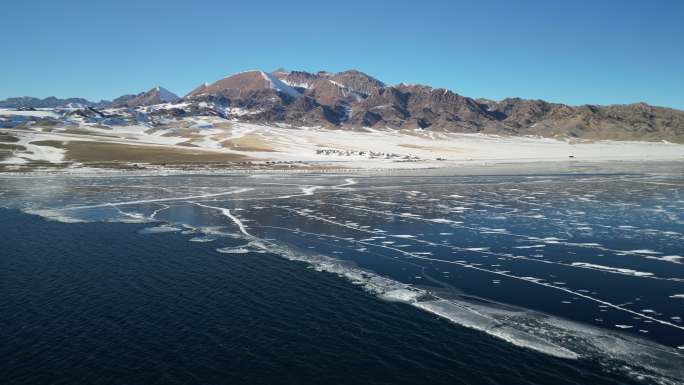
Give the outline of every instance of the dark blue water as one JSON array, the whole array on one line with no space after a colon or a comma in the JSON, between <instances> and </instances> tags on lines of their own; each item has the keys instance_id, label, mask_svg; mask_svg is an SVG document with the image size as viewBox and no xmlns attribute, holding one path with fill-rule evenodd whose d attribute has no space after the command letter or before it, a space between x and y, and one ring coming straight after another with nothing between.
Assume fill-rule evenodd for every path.
<instances>
[{"instance_id":1,"label":"dark blue water","mask_svg":"<svg viewBox=\"0 0 684 385\"><path fill-rule=\"evenodd\" d=\"M565 360L517 347L483 333L460 326L404 303L383 301L338 276L312 271L303 263L289 261L268 253L223 254L216 251L217 244L188 242L192 236L175 233L144 234L142 224L102 223L62 224L12 210L0 209L0 381L3 385L18 384L418 384L613 384L646 383L600 365L594 360ZM241 243L224 239L222 246Z\"/></svg>"}]
</instances>

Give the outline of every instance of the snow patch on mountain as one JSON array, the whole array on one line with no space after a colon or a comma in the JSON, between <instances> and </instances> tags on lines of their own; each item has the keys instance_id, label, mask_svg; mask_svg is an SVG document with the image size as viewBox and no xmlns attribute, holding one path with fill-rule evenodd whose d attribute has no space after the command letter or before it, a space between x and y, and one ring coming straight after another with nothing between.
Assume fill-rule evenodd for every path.
<instances>
[{"instance_id":1,"label":"snow patch on mountain","mask_svg":"<svg viewBox=\"0 0 684 385\"><path fill-rule=\"evenodd\" d=\"M294 97L299 97L302 95L298 91L278 78L272 74L267 73L262 71L259 71L263 77L269 84L270 88L287 94Z\"/></svg>"},{"instance_id":2,"label":"snow patch on mountain","mask_svg":"<svg viewBox=\"0 0 684 385\"><path fill-rule=\"evenodd\" d=\"M286 79L282 79L281 81L286 84L292 87L302 88L306 89L310 89L311 87L312 86L308 83L303 83L305 82L298 83L290 81Z\"/></svg>"}]
</instances>

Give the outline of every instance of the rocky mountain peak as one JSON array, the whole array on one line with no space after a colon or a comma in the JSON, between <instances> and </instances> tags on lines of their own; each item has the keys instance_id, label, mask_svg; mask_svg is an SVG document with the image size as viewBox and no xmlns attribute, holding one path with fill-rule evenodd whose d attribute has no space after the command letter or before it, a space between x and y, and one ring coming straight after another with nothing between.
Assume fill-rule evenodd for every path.
<instances>
[{"instance_id":1,"label":"rocky mountain peak","mask_svg":"<svg viewBox=\"0 0 684 385\"><path fill-rule=\"evenodd\" d=\"M188 94L185 98L192 98L204 94L217 94L233 98L246 98L253 94L258 92L269 91L278 92L293 97L297 97L301 96L300 92L285 83L273 74L258 70L251 70L228 76L213 83L206 85L199 86Z\"/></svg>"},{"instance_id":2,"label":"rocky mountain peak","mask_svg":"<svg viewBox=\"0 0 684 385\"><path fill-rule=\"evenodd\" d=\"M160 86L156 86L149 90L135 95L131 94L122 96L115 99L111 102L113 107L126 107L131 108L154 105L156 104L177 102L180 98L176 95L168 90Z\"/></svg>"}]
</instances>

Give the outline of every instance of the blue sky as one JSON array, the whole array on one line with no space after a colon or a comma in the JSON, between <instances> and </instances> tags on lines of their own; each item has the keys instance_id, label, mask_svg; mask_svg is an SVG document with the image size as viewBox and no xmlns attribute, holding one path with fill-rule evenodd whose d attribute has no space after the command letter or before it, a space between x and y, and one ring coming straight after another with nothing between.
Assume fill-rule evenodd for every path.
<instances>
[{"instance_id":1,"label":"blue sky","mask_svg":"<svg viewBox=\"0 0 684 385\"><path fill-rule=\"evenodd\" d=\"M403 82L445 87L467 96L497 99L514 96L574 104L648 103L684 109L684 0L635 1L629 0L558 1L554 0L429 1L355 1L129 1L15 1L3 1L0 71L0 98L28 95L108 99L160 85L182 95L204 81L213 81L232 73L250 69L272 70L277 68L338 71L353 68L362 70L390 84Z\"/></svg>"}]
</instances>

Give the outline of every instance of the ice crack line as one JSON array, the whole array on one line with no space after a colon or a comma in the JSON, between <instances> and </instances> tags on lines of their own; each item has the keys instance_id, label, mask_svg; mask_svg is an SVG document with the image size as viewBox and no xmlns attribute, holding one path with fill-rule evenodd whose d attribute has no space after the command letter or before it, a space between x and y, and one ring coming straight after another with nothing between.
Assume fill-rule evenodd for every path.
<instances>
[{"instance_id":1,"label":"ice crack line","mask_svg":"<svg viewBox=\"0 0 684 385\"><path fill-rule=\"evenodd\" d=\"M250 234L246 229L246 228L239 218L235 217L230 211L229 209L220 207L212 206L207 205L196 202L194 202L195 205L206 208L217 210L221 212L225 216L229 218L239 229L242 234L251 239L256 238Z\"/></svg>"},{"instance_id":2,"label":"ice crack line","mask_svg":"<svg viewBox=\"0 0 684 385\"><path fill-rule=\"evenodd\" d=\"M421 218L420 216L395 214L379 210L375 210L349 205L330 203L326 205L342 207L349 209L385 215L385 216L396 217L409 220L448 224L452 227L466 229L476 231L481 231L485 229L464 225L456 221L445 220L440 222L440 219ZM644 257L645 254L629 250L621 250L613 249L594 244L584 243L576 243L558 240L554 243L570 247L578 247L599 250L619 254L623 254L640 257ZM546 239L533 237L525 235L508 232L502 232L499 234L508 236L520 238L532 241L544 242ZM681 280L677 278L667 278L644 276L646 278L662 279L680 282ZM495 253L487 252L482 254L498 255ZM560 265L571 266L565 263ZM546 263L552 263L549 261L543 261ZM529 260L534 261L536 260L527 258ZM525 258L515 257L519 259ZM657 254L663 254L659 252Z\"/></svg>"},{"instance_id":3,"label":"ice crack line","mask_svg":"<svg viewBox=\"0 0 684 385\"><path fill-rule=\"evenodd\" d=\"M215 197L229 195L237 194L253 190L253 188L241 188L239 189L227 192L207 194L181 197L165 198L142 200L108 203L84 206L75 206L62 208L58 210L72 210L96 208L107 207L112 207L128 205L150 203L174 201L178 201L198 199Z\"/></svg>"}]
</instances>

